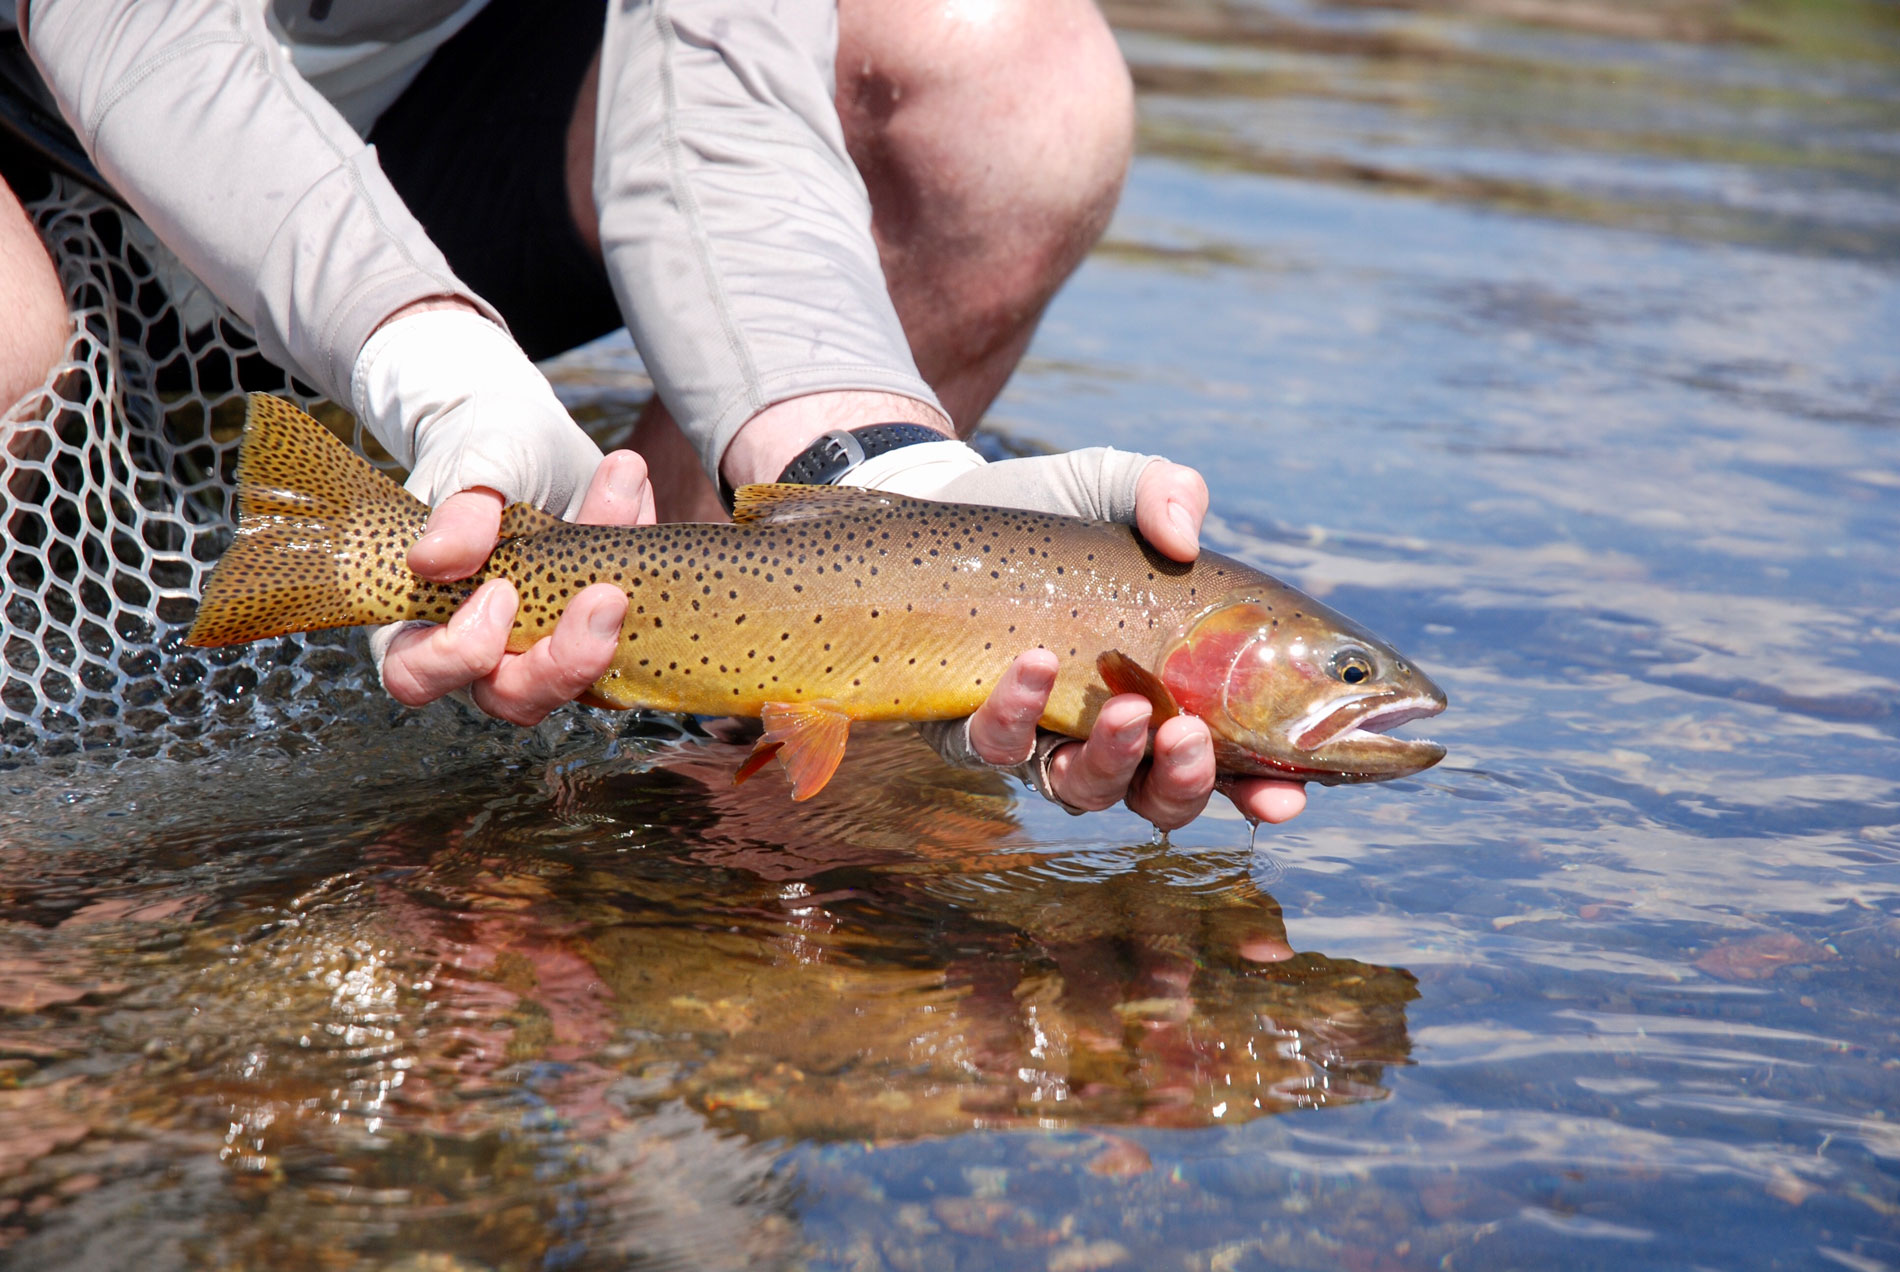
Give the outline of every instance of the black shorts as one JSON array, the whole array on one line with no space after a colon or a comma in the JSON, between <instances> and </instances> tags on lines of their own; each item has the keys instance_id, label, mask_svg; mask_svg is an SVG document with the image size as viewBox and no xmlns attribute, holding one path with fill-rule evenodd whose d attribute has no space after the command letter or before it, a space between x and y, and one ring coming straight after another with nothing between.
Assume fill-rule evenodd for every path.
<instances>
[{"instance_id":1,"label":"black shorts","mask_svg":"<svg viewBox=\"0 0 1900 1272\"><path fill-rule=\"evenodd\" d=\"M523 349L538 360L576 346L624 325L606 275L575 229L566 194L565 151L568 125L587 70L602 42L605 0L493 0L434 54L404 94L379 118L369 136L385 172L461 280L500 311Z\"/></svg>"}]
</instances>

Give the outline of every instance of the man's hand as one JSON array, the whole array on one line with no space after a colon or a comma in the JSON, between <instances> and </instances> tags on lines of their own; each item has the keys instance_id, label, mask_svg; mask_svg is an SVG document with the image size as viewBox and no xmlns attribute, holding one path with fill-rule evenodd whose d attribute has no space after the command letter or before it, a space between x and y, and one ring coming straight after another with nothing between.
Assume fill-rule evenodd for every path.
<instances>
[{"instance_id":1,"label":"man's hand","mask_svg":"<svg viewBox=\"0 0 1900 1272\"><path fill-rule=\"evenodd\" d=\"M1209 503L1205 482L1195 470L1157 458L1099 448L988 464L956 442L905 447L867 461L843 481L927 498L1028 508L1108 520L1133 521L1145 539L1173 560L1192 561L1199 551L1199 529ZM1125 799L1131 809L1165 830L1187 824L1200 814L1217 785L1212 739L1205 722L1189 715L1170 719L1155 731L1152 762L1144 765L1152 707L1138 695L1121 695L1105 703L1087 740L1061 746L1048 757L1046 793L1072 809L1102 809ZM1024 763L1037 742L1036 724L1053 688L1058 661L1046 650L1031 650L1019 657L969 722L970 750L987 763L1008 767ZM1253 821L1282 822L1300 813L1305 803L1303 783L1247 778L1225 782L1223 792Z\"/></svg>"},{"instance_id":2,"label":"man's hand","mask_svg":"<svg viewBox=\"0 0 1900 1272\"><path fill-rule=\"evenodd\" d=\"M562 515L602 524L635 524L655 519L644 461L630 451L606 458L568 415L539 371L504 331L453 297L409 306L381 324L359 354L351 386L356 416L411 473L407 486L419 498L437 505L408 559L414 573L444 583L473 575L494 548L505 502L517 499ZM505 652L518 601L513 585L499 579L481 586L445 625L399 624L379 630L371 640L386 687L399 701L416 706L466 688L483 711L518 724L532 724L585 691L611 663L628 601L611 585L590 586L575 597L550 635L522 654Z\"/></svg>"},{"instance_id":3,"label":"man's hand","mask_svg":"<svg viewBox=\"0 0 1900 1272\"><path fill-rule=\"evenodd\" d=\"M496 579L481 586L445 625L400 625L390 630L382 665L384 683L394 698L415 707L467 688L477 706L485 712L520 725L533 725L559 706L579 696L607 670L617 650L628 599L612 584L594 584L575 595L550 635L519 655L505 652L519 597L509 581ZM504 500L493 490L479 489L453 494L433 512L426 532L409 551L409 566L418 575L443 582L466 578L479 568L495 544ZM576 519L589 524L634 525L654 521L653 497L644 462L630 450L608 454L596 469Z\"/></svg>"},{"instance_id":4,"label":"man's hand","mask_svg":"<svg viewBox=\"0 0 1900 1272\"><path fill-rule=\"evenodd\" d=\"M1054 794L1064 805L1089 810L1106 808L1125 799L1130 809L1163 830L1179 828L1199 816L1217 785L1212 739L1205 722L1185 714L1166 720L1154 733L1152 761L1145 763L1152 706L1140 695L1119 695L1104 704L1087 741L1061 746L1050 758L1048 771ZM1054 686L1059 662L1052 652L1035 648L1018 657L968 724L971 749L992 765L1023 763L1035 745L1038 722ZM1135 521L1144 538L1173 560L1191 561L1198 552L1198 531L1209 501L1205 482L1193 469L1156 459L1143 468L1135 486ZM1303 810L1306 801L1303 783L1255 778L1231 779L1221 788L1247 819L1275 823L1287 821Z\"/></svg>"}]
</instances>

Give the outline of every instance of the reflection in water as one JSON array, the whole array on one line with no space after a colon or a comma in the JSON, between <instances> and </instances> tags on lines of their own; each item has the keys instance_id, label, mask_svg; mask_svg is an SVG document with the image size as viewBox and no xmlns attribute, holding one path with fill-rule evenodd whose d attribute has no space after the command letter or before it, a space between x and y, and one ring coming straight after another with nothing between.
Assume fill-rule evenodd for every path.
<instances>
[{"instance_id":1,"label":"reflection in water","mask_svg":"<svg viewBox=\"0 0 1900 1272\"><path fill-rule=\"evenodd\" d=\"M1160 852L1125 814L1078 820L912 756L902 735L854 741L847 775L810 806L726 784L736 747L645 725L645 740L514 736L377 706L180 765L99 772L61 761L0 771L0 1268L615 1267L1405 1269L1900 1266L1898 949L1900 945L1900 272L1900 7L1878 0L1158 0L1113 6L1140 90L1142 147L1108 243L1058 300L995 415L1020 440L1163 450L1205 467L1215 495L1209 542L1332 599L1448 674L1452 763L1420 780L1317 796L1300 821L1267 832L1299 957L1235 822L1201 822ZM561 390L582 416L619 431L647 392L623 341L566 361Z\"/></svg>"},{"instance_id":2,"label":"reflection in water","mask_svg":"<svg viewBox=\"0 0 1900 1272\"><path fill-rule=\"evenodd\" d=\"M71 858L8 849L0 1092L0 1224L21 1258L80 1241L103 1261L301 1267L432 1250L474 1266L623 1266L632 1255L697 1267L769 1266L797 1254L793 1182L777 1166L773 1140L906 1139L984 1127L1201 1126L1380 1097L1383 1067L1407 1062L1405 1006L1417 993L1407 972L1292 950L1276 903L1253 887L1248 854L1138 847L1053 856L1023 836L999 778L943 770L907 729L864 730L828 790L790 822L776 776L734 789L729 776L744 744L706 742L562 772L537 795L473 790L451 812L405 817L342 856L320 851L265 884L248 875L203 889L205 842L191 833L129 843L75 875ZM1110 1140L1103 1169L1143 1170L1140 1148ZM178 1216L177 1231L151 1230L142 1217L154 1204ZM164 882L128 889L126 868Z\"/></svg>"}]
</instances>

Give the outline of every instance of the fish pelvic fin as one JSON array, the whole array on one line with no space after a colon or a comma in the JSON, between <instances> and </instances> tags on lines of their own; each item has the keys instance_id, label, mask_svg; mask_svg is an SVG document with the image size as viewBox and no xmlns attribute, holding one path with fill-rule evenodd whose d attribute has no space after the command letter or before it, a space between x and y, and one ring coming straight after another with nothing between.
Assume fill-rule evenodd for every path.
<instances>
[{"instance_id":1,"label":"fish pelvic fin","mask_svg":"<svg viewBox=\"0 0 1900 1272\"><path fill-rule=\"evenodd\" d=\"M777 754L784 743L763 738L756 743L747 759L733 775L732 782L734 786L742 784L764 768Z\"/></svg>"},{"instance_id":2,"label":"fish pelvic fin","mask_svg":"<svg viewBox=\"0 0 1900 1272\"><path fill-rule=\"evenodd\" d=\"M1119 650L1107 650L1097 656L1097 670L1113 695L1138 694L1148 699L1152 708L1150 727L1157 727L1166 720L1182 712L1168 688L1158 677Z\"/></svg>"},{"instance_id":3,"label":"fish pelvic fin","mask_svg":"<svg viewBox=\"0 0 1900 1272\"><path fill-rule=\"evenodd\" d=\"M454 600L468 590L427 583L407 571L406 552L425 526L429 509L348 447L321 423L288 401L260 393L250 397L237 471L239 526L234 540L212 572L186 642L194 647L220 646L304 631L417 618L440 619L452 611Z\"/></svg>"},{"instance_id":4,"label":"fish pelvic fin","mask_svg":"<svg viewBox=\"0 0 1900 1272\"><path fill-rule=\"evenodd\" d=\"M793 801L809 800L824 788L836 771L846 748L851 717L836 705L826 702L785 703L766 703L760 713L766 731L749 758L734 775L734 785L748 779L777 754L791 779Z\"/></svg>"}]
</instances>

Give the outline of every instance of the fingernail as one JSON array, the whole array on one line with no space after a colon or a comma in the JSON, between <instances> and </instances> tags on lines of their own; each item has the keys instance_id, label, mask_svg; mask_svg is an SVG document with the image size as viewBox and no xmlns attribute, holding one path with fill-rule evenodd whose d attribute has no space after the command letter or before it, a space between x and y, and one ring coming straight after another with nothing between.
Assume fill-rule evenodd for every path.
<instances>
[{"instance_id":1,"label":"fingernail","mask_svg":"<svg viewBox=\"0 0 1900 1272\"><path fill-rule=\"evenodd\" d=\"M588 628L591 635L599 639L608 640L617 640L621 634L624 610L618 611L611 607L596 609L589 619Z\"/></svg>"},{"instance_id":2,"label":"fingernail","mask_svg":"<svg viewBox=\"0 0 1900 1272\"><path fill-rule=\"evenodd\" d=\"M1168 508L1168 520L1177 529L1190 545L1198 546L1198 527L1194 518L1188 509L1181 504L1171 501Z\"/></svg>"},{"instance_id":3,"label":"fingernail","mask_svg":"<svg viewBox=\"0 0 1900 1272\"><path fill-rule=\"evenodd\" d=\"M1255 963L1283 962L1294 957L1295 952L1284 939L1270 936L1253 936L1240 941L1237 952L1244 958Z\"/></svg>"},{"instance_id":4,"label":"fingernail","mask_svg":"<svg viewBox=\"0 0 1900 1272\"><path fill-rule=\"evenodd\" d=\"M480 588L461 604L451 616L447 625L450 629L459 634L481 626L486 620L494 589L490 588Z\"/></svg>"},{"instance_id":5,"label":"fingernail","mask_svg":"<svg viewBox=\"0 0 1900 1272\"><path fill-rule=\"evenodd\" d=\"M1196 764L1202 760L1208 752L1209 746L1208 738L1199 733L1195 733L1175 748L1173 755L1175 762L1182 765Z\"/></svg>"},{"instance_id":6,"label":"fingernail","mask_svg":"<svg viewBox=\"0 0 1900 1272\"><path fill-rule=\"evenodd\" d=\"M1112 737L1117 744L1127 744L1144 735L1147 729L1147 719L1138 719L1117 727L1113 730Z\"/></svg>"},{"instance_id":7,"label":"fingernail","mask_svg":"<svg viewBox=\"0 0 1900 1272\"><path fill-rule=\"evenodd\" d=\"M1056 676L1055 670L1045 666L1036 665L1022 669L1019 680L1023 687L1038 693L1045 692L1052 689Z\"/></svg>"}]
</instances>

